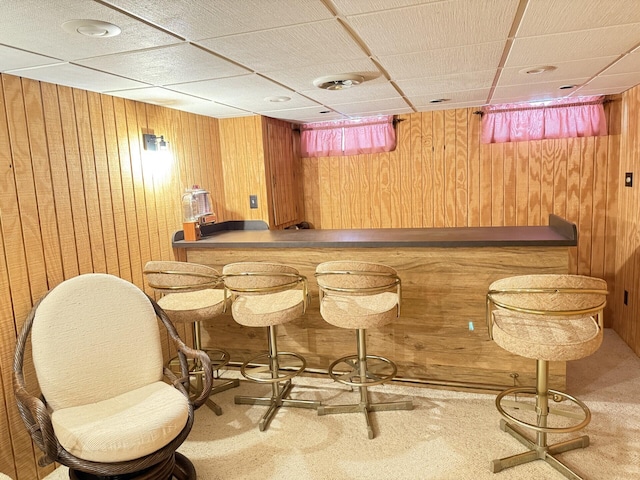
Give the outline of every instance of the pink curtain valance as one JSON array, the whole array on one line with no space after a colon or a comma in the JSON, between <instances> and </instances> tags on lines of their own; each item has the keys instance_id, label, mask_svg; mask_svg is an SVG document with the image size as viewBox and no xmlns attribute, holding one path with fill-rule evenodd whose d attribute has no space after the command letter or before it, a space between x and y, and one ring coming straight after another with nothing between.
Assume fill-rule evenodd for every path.
<instances>
[{"instance_id":1,"label":"pink curtain valance","mask_svg":"<svg viewBox=\"0 0 640 480\"><path fill-rule=\"evenodd\" d=\"M602 103L604 96L591 96L554 100L539 105L533 104L507 104L483 107L482 130L481 139L482 143L497 143L546 139L607 135L607 129L606 120Z\"/></svg>"},{"instance_id":2,"label":"pink curtain valance","mask_svg":"<svg viewBox=\"0 0 640 480\"><path fill-rule=\"evenodd\" d=\"M378 116L374 117L367 117L356 120L345 120L307 124L301 126L301 157L312 157L333 156L388 152L394 150L396 145L396 137L393 122L393 116Z\"/></svg>"}]
</instances>

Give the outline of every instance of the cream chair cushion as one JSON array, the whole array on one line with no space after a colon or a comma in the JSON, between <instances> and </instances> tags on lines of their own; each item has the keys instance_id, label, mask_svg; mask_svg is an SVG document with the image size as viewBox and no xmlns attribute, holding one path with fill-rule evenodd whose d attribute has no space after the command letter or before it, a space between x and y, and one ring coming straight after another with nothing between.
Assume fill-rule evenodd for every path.
<instances>
[{"instance_id":1,"label":"cream chair cushion","mask_svg":"<svg viewBox=\"0 0 640 480\"><path fill-rule=\"evenodd\" d=\"M162 380L163 374L163 359L158 322L152 305L148 298L138 287L120 278L104 274L88 274L72 278L60 284L43 299L37 310L31 334L34 364L42 392L53 411L65 408L97 403Z\"/></svg>"},{"instance_id":2,"label":"cream chair cushion","mask_svg":"<svg viewBox=\"0 0 640 480\"><path fill-rule=\"evenodd\" d=\"M281 324L295 320L303 315L304 303L304 295L302 290L288 290L286 291L256 295L242 295L237 297L232 304L232 312L234 320L241 325L255 327L263 327Z\"/></svg>"},{"instance_id":3,"label":"cream chair cushion","mask_svg":"<svg viewBox=\"0 0 640 480\"><path fill-rule=\"evenodd\" d=\"M206 289L202 290L166 294L157 301L173 322L180 323L191 323L197 321L205 321L210 320L222 314L224 305L224 291L221 289Z\"/></svg>"},{"instance_id":4,"label":"cream chair cushion","mask_svg":"<svg viewBox=\"0 0 640 480\"><path fill-rule=\"evenodd\" d=\"M185 396L173 387L162 382L155 382L140 388L95 403L57 410L52 415L52 423L59 442L68 452L82 459L98 462L117 462L135 459L152 453L170 443L184 428L187 422L189 413L188 401Z\"/></svg>"},{"instance_id":5,"label":"cream chair cushion","mask_svg":"<svg viewBox=\"0 0 640 480\"><path fill-rule=\"evenodd\" d=\"M373 295L346 296L338 294L329 294L323 296L320 306L320 311L323 319L334 326L351 329L361 329L374 328L386 325L397 318L398 294L391 292L385 292Z\"/></svg>"}]
</instances>

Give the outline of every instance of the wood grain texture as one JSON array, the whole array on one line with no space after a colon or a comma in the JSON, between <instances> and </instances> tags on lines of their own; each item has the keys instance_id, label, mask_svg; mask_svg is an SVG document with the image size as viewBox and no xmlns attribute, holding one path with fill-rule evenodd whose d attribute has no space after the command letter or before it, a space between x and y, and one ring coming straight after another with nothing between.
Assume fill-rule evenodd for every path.
<instances>
[{"instance_id":1,"label":"wood grain texture","mask_svg":"<svg viewBox=\"0 0 640 480\"><path fill-rule=\"evenodd\" d=\"M396 268L402 281L402 311L400 319L380 329L372 329L367 332L369 353L387 356L397 363L400 377L424 380L471 382L508 386L513 383L510 373L517 372L522 383L535 381L535 362L507 353L489 339L485 325L485 296L489 284L497 279L516 274L537 273L562 273L567 271L567 247L494 247L488 248L312 248L293 249L257 248L189 248L186 252L187 261L209 265L220 270L225 263L244 261L272 261L291 265L307 277L312 300L306 314L299 320L286 325L279 331L282 338L281 350L302 353L311 368L325 369L336 358L353 352L355 348L354 332L338 328L325 323L319 312L317 284L314 277L316 265L327 260L362 260L383 263ZM240 326L227 317L207 327L209 336L229 350L234 361L245 361L267 348L262 334L255 329ZM553 370L553 383L559 387L564 387L565 364L556 364ZM470 330L470 321L475 328Z\"/></svg>"}]
</instances>

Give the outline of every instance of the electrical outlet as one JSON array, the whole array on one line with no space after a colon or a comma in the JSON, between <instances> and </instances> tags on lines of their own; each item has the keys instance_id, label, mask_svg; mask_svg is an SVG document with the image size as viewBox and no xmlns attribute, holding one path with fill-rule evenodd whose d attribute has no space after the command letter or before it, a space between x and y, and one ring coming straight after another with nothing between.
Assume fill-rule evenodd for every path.
<instances>
[{"instance_id":1,"label":"electrical outlet","mask_svg":"<svg viewBox=\"0 0 640 480\"><path fill-rule=\"evenodd\" d=\"M633 183L633 174L632 172L629 172L625 173L624 185L627 187L632 187Z\"/></svg>"},{"instance_id":2,"label":"electrical outlet","mask_svg":"<svg viewBox=\"0 0 640 480\"><path fill-rule=\"evenodd\" d=\"M258 207L258 202L257 195L250 195L250 209L257 209Z\"/></svg>"}]
</instances>

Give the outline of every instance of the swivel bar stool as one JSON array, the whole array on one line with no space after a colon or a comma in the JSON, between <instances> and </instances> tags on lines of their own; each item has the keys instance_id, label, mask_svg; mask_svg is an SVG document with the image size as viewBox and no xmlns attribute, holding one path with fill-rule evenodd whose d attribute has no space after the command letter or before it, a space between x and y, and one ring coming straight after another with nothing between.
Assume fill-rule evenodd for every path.
<instances>
[{"instance_id":1,"label":"swivel bar stool","mask_svg":"<svg viewBox=\"0 0 640 480\"><path fill-rule=\"evenodd\" d=\"M265 405L269 407L259 422L259 430L264 431L280 406L317 409L320 402L287 398L292 388L291 379L303 372L306 366L306 361L302 356L296 353L278 351L276 326L295 320L304 314L308 303L307 279L294 268L283 264L255 262L240 262L226 265L222 270L225 289L225 299L228 294L232 300L231 309L234 320L241 325L251 327L266 327L268 336L268 353L260 355L244 363L241 367L241 374L250 381L272 385L272 392L270 397L257 397L235 396L235 404Z\"/></svg>"},{"instance_id":2,"label":"swivel bar stool","mask_svg":"<svg viewBox=\"0 0 640 480\"><path fill-rule=\"evenodd\" d=\"M226 351L218 348L203 348L201 338L201 323L212 321L224 311L224 288L215 288L221 285L221 278L219 272L213 268L203 265L193 263L172 261L150 261L145 265L144 272L149 286L164 295L157 301L174 323L192 324L195 349L206 351L212 361L212 370L216 372L228 364L230 357ZM203 373L202 366L197 362L190 362L189 371L196 383L192 386L196 393L202 389ZM239 379L217 381L211 391L211 395L239 386ZM206 405L218 415L222 413L221 407L208 397ZM172 370L179 368L176 357L168 362Z\"/></svg>"},{"instance_id":3,"label":"swivel bar stool","mask_svg":"<svg viewBox=\"0 0 640 480\"><path fill-rule=\"evenodd\" d=\"M589 446L589 437L584 435L574 439L550 445L547 440L547 434L572 432L582 429L591 421L590 409L581 401L566 393L548 388L549 361L566 361L579 359L592 354L601 346L603 335L603 310L606 304L607 286L604 280L585 276L571 275L525 275L499 280L491 284L487 296L487 319L490 337L500 346L510 352L536 361L536 387L514 387L501 392L496 399L496 407L503 418L500 423L500 428L510 434L528 448L527 452L492 461L491 468L494 473L518 465L540 459L546 462L569 479L582 479L579 475L555 458L556 454ZM535 395L535 405L531 402L506 400L506 395ZM549 397L557 401L566 400L572 402L562 409L557 409L549 406ZM530 440L518 426L535 432L536 440ZM536 419L524 418L528 410ZM506 411L510 407L515 407L515 411ZM567 421L566 417L573 418L573 422ZM565 417L562 421L558 416Z\"/></svg>"},{"instance_id":4,"label":"swivel bar stool","mask_svg":"<svg viewBox=\"0 0 640 480\"><path fill-rule=\"evenodd\" d=\"M340 328L357 329L357 354L343 357L333 362L329 368L329 375L336 381L360 389L360 403L345 405L323 405L318 408L318 415L338 413L362 412L365 417L369 439L375 438L368 412L391 410L410 410L414 408L411 401L376 403L370 402L368 387L381 384L392 379L397 372L397 366L390 360L381 356L367 355L366 340L366 329L384 326L399 317L401 298L401 281L394 269L381 264L353 261L331 261L317 265L316 276L319 287L320 303L320 312L325 321Z\"/></svg>"}]
</instances>

